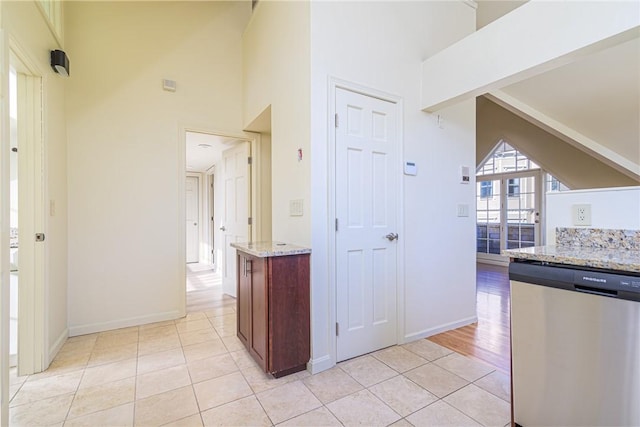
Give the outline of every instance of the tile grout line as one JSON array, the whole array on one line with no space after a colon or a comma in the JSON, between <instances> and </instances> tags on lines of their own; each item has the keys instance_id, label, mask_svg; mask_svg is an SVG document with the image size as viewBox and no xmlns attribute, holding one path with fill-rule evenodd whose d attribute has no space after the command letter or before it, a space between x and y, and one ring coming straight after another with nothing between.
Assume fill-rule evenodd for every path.
<instances>
[{"instance_id":1,"label":"tile grout line","mask_svg":"<svg viewBox=\"0 0 640 427\"><path fill-rule=\"evenodd\" d=\"M189 377L190 383L191 388L196 405L198 409L198 415L200 418L202 424L204 427L204 420L202 416L202 412L198 398L195 389L195 385L192 378L186 358L184 354L184 348L185 347L181 346L181 349ZM187 417L189 416L185 417L183 418L189 418ZM180 420L175 420L178 421Z\"/></svg>"},{"instance_id":2,"label":"tile grout line","mask_svg":"<svg viewBox=\"0 0 640 427\"><path fill-rule=\"evenodd\" d=\"M79 381L75 391L74 392L73 397L71 401L68 409L63 420L63 426L67 421L72 408L77 396L78 391L84 377L88 364L88 363L95 348L95 346L96 342L94 342L89 358L86 363L82 369L82 373ZM97 337L96 340L97 342Z\"/></svg>"},{"instance_id":3,"label":"tile grout line","mask_svg":"<svg viewBox=\"0 0 640 427\"><path fill-rule=\"evenodd\" d=\"M139 359L140 337L140 330L138 327L138 339L136 345L136 354L134 384L134 391L133 410L131 424L133 426L135 426L136 411L137 405L137 398L138 370Z\"/></svg>"}]
</instances>

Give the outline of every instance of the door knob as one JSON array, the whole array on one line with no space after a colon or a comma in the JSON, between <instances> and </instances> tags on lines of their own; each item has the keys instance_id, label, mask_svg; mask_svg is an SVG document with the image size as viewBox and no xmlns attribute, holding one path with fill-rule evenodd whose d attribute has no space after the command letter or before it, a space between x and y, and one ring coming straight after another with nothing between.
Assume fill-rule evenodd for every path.
<instances>
[{"instance_id":1,"label":"door knob","mask_svg":"<svg viewBox=\"0 0 640 427\"><path fill-rule=\"evenodd\" d=\"M398 239L398 234L396 233L390 233L385 236L383 236L389 240L389 241L393 241Z\"/></svg>"},{"instance_id":2,"label":"door knob","mask_svg":"<svg viewBox=\"0 0 640 427\"><path fill-rule=\"evenodd\" d=\"M226 227L225 226L221 226L219 229L222 231L226 231Z\"/></svg>"},{"instance_id":3,"label":"door knob","mask_svg":"<svg viewBox=\"0 0 640 427\"><path fill-rule=\"evenodd\" d=\"M197 223L195 222L192 224L195 226L197 226Z\"/></svg>"}]
</instances>

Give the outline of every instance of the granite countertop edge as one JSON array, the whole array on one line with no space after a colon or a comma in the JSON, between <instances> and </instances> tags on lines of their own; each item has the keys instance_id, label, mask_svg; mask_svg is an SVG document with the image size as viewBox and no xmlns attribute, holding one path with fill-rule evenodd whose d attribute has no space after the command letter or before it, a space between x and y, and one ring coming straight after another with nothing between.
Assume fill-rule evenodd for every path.
<instances>
[{"instance_id":1,"label":"granite countertop edge","mask_svg":"<svg viewBox=\"0 0 640 427\"><path fill-rule=\"evenodd\" d=\"M242 252L261 258L295 255L310 254L311 252L310 248L295 245L276 241L271 241L267 242L251 242L231 243L230 246Z\"/></svg>"},{"instance_id":2,"label":"granite countertop edge","mask_svg":"<svg viewBox=\"0 0 640 427\"><path fill-rule=\"evenodd\" d=\"M568 246L549 246L539 246L527 248L506 250L502 251L503 255L514 258L563 264L599 268L632 272L640 272L640 251L621 249L597 248L591 248Z\"/></svg>"}]
</instances>

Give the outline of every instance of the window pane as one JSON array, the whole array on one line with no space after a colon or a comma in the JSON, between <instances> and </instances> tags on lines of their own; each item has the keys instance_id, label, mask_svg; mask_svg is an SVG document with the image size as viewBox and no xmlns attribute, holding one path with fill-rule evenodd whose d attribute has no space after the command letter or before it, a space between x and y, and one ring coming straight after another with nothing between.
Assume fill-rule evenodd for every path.
<instances>
[{"instance_id":1,"label":"window pane","mask_svg":"<svg viewBox=\"0 0 640 427\"><path fill-rule=\"evenodd\" d=\"M476 191L477 189L477 210L476 214L477 222L477 252L499 254L500 252L501 215L500 202L500 180L493 180L491 181L477 181Z\"/></svg>"},{"instance_id":2,"label":"window pane","mask_svg":"<svg viewBox=\"0 0 640 427\"><path fill-rule=\"evenodd\" d=\"M501 141L494 149L493 154L486 160L484 164L478 167L478 175L492 174L497 173L505 173L524 170L535 169L539 169L539 166L517 150L505 141Z\"/></svg>"}]
</instances>

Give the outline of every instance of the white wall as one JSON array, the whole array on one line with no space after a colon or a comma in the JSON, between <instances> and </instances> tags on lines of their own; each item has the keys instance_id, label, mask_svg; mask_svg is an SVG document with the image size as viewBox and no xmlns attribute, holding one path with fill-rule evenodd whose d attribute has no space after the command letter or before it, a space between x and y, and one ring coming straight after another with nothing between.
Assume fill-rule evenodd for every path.
<instances>
[{"instance_id":1,"label":"white wall","mask_svg":"<svg viewBox=\"0 0 640 427\"><path fill-rule=\"evenodd\" d=\"M475 101L466 102L438 113L444 117L444 129L438 127L434 116L420 111L421 65L423 60L475 30L475 10L463 1L443 2L312 2L311 15L312 39L311 69L312 207L312 358L320 370L336 362L331 348L335 338L330 315L336 304L330 299L328 239L334 238L329 226L327 205L328 187L328 80L334 77L401 97L403 102L403 159L418 162L418 176L403 176L404 194L404 229L399 230L401 244L404 248L405 259L399 259L400 271L404 270L404 277L400 277L399 286L404 292L403 304L399 310L403 332L400 340L410 340L433 334L441 330L472 322L475 318L475 226L473 217L456 218L456 204L467 203L473 213L475 205L474 184L460 185L458 175L460 164L472 167L475 163Z\"/></svg>"},{"instance_id":2,"label":"white wall","mask_svg":"<svg viewBox=\"0 0 640 427\"><path fill-rule=\"evenodd\" d=\"M68 81L51 71L49 53L51 49L62 48L52 34L35 2L2 2L2 27L5 31L4 37L13 40L34 67L43 80L43 109L45 156L45 208L48 212L50 200L55 201L55 215L45 214L46 251L47 257L45 268L45 311L45 338L47 363L51 360L66 337L67 319L67 182L66 178L67 162L66 126L64 117L65 97L64 89ZM8 73L8 63L2 73Z\"/></svg>"},{"instance_id":3,"label":"white wall","mask_svg":"<svg viewBox=\"0 0 640 427\"><path fill-rule=\"evenodd\" d=\"M243 124L248 127L271 105L271 130L272 238L276 240L306 246L311 244L310 127L310 96L309 91L310 49L309 2L270 1L264 0L259 2L243 37ZM289 217L289 200L304 200L304 215L299 217ZM297 151L300 147L303 151L304 159L298 163Z\"/></svg>"},{"instance_id":4,"label":"white wall","mask_svg":"<svg viewBox=\"0 0 640 427\"><path fill-rule=\"evenodd\" d=\"M69 217L69 328L73 335L177 317L184 311L185 266L184 261L184 166L178 163L185 153L180 128L216 129L234 134L241 130L241 31L249 17L249 2L68 2L65 33L68 41L67 50L72 62L67 94ZM173 93L161 90L164 77L177 81L177 91Z\"/></svg>"},{"instance_id":5,"label":"white wall","mask_svg":"<svg viewBox=\"0 0 640 427\"><path fill-rule=\"evenodd\" d=\"M640 230L640 187L624 187L618 188L582 190L552 193L548 193L546 197L546 230L547 244L551 245L555 244L555 231L556 227L584 228L584 226L574 226L572 219L572 205L577 204L591 204L591 210L592 224L585 228L623 229Z\"/></svg>"}]
</instances>

